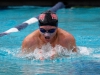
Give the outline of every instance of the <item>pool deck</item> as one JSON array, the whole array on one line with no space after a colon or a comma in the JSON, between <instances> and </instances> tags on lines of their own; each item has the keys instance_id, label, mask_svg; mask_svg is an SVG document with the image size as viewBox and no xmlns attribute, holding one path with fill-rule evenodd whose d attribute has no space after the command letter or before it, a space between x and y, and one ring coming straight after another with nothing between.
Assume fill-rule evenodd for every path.
<instances>
[{"instance_id":1,"label":"pool deck","mask_svg":"<svg viewBox=\"0 0 100 75\"><path fill-rule=\"evenodd\" d=\"M52 6L58 2L60 1L58 0L46 0L48 1L44 0L0 0L0 8L6 8L8 6L21 6L26 5L33 6L31 5L38 6ZM100 6L100 0L65 0L67 1L63 0L59 0L65 3L66 7L79 6Z\"/></svg>"}]
</instances>

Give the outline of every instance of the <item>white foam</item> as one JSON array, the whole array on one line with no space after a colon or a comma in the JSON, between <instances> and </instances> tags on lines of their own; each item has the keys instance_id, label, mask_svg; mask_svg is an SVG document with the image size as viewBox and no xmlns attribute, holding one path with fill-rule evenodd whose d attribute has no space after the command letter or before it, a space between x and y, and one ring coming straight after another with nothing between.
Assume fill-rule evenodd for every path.
<instances>
[{"instance_id":1,"label":"white foam","mask_svg":"<svg viewBox=\"0 0 100 75\"><path fill-rule=\"evenodd\" d=\"M93 49L85 47L78 47L80 52L80 54L85 55L90 55L91 52L89 51Z\"/></svg>"},{"instance_id":2,"label":"white foam","mask_svg":"<svg viewBox=\"0 0 100 75\"><path fill-rule=\"evenodd\" d=\"M39 59L41 55L39 53L40 49L42 53L42 56L45 58L43 59L47 59L50 58L53 50L55 50L57 54L56 53L57 57L66 56L67 56L71 55L72 51L73 50L68 50L65 48L59 45L57 45L53 48L50 44L51 43L47 43L49 44L43 45L41 49L36 48L33 53L25 54L23 54L19 55L23 58L24 57L31 59L36 58L34 59Z\"/></svg>"},{"instance_id":3,"label":"white foam","mask_svg":"<svg viewBox=\"0 0 100 75\"><path fill-rule=\"evenodd\" d=\"M36 48L34 51L34 52L27 54L25 54L21 53L21 49L20 48L16 49L11 49L11 50L7 48L1 48L2 51L3 49L3 51L8 53L6 54L12 55L16 57L22 58L35 59L39 59L41 55L39 53L40 49L42 52L42 56L43 54L44 59L47 59L51 57L52 51L53 50L55 50L57 54L58 55L54 58L59 57L57 58L67 57L71 57L71 58L75 56L77 57L76 54L80 56L81 55L82 56L86 55L98 58L100 58L100 54L94 54L94 48L90 48L86 47L78 46L78 53L73 53L72 50L68 50L60 45L57 45L53 48L50 44L49 42L48 44L44 45L43 45L41 49Z\"/></svg>"},{"instance_id":4,"label":"white foam","mask_svg":"<svg viewBox=\"0 0 100 75\"><path fill-rule=\"evenodd\" d=\"M0 51L3 51L4 55L6 52L8 56L9 55L16 56L16 55L19 51L19 48L15 49L5 48L0 48L1 50Z\"/></svg>"},{"instance_id":5,"label":"white foam","mask_svg":"<svg viewBox=\"0 0 100 75\"><path fill-rule=\"evenodd\" d=\"M100 54L93 54L93 57L100 58Z\"/></svg>"}]
</instances>

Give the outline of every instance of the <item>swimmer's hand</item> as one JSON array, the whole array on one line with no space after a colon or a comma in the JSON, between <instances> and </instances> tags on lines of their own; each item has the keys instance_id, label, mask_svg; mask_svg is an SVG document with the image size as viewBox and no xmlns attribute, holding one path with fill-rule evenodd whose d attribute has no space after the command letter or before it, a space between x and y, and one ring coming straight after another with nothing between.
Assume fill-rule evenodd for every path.
<instances>
[{"instance_id":1,"label":"swimmer's hand","mask_svg":"<svg viewBox=\"0 0 100 75\"><path fill-rule=\"evenodd\" d=\"M57 55L57 54L56 50L52 50L51 52L50 59L54 59Z\"/></svg>"},{"instance_id":2,"label":"swimmer's hand","mask_svg":"<svg viewBox=\"0 0 100 75\"><path fill-rule=\"evenodd\" d=\"M54 60L53 59L58 56L57 55L57 54L56 50L51 50L50 57L49 55L50 59ZM42 51L39 51L39 58L41 61L45 60L45 56L44 58L43 53Z\"/></svg>"},{"instance_id":3,"label":"swimmer's hand","mask_svg":"<svg viewBox=\"0 0 100 75\"><path fill-rule=\"evenodd\" d=\"M40 60L44 60L45 58L44 59L42 51L39 51L39 58Z\"/></svg>"}]
</instances>

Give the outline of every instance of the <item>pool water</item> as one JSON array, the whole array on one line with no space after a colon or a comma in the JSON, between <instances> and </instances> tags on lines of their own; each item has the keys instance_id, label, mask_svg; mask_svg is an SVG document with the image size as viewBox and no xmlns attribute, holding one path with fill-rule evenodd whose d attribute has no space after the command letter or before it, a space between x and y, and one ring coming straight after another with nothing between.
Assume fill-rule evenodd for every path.
<instances>
[{"instance_id":1,"label":"pool water","mask_svg":"<svg viewBox=\"0 0 100 75\"><path fill-rule=\"evenodd\" d=\"M72 7L72 8L61 9L57 11L57 13L59 20L59 27L69 32L74 36L76 40L76 44L79 50L79 54L70 56L71 57L64 57L56 58L53 60L48 59L43 61L33 59L29 59L21 57L18 56L18 52L19 53L21 49L21 45L24 38L29 34L35 30L38 29L38 23L35 23L31 25L19 32L13 33L10 34L2 37L0 37L0 75L100 75L100 34L100 7L84 8L76 8ZM29 19L38 15L42 12L50 8L50 7L29 6L9 6L9 8L4 10L0 10L0 32L3 32L11 28L16 26ZM30 58L30 55L29 56Z\"/></svg>"}]
</instances>

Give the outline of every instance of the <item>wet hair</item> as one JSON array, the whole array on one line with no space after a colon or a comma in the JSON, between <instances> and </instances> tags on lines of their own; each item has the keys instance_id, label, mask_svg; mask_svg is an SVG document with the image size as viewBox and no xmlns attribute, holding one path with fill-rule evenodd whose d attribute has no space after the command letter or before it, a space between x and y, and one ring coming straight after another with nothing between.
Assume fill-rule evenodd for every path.
<instances>
[{"instance_id":1,"label":"wet hair","mask_svg":"<svg viewBox=\"0 0 100 75\"><path fill-rule=\"evenodd\" d=\"M56 26L57 28L58 24L58 18L56 14L57 13L55 13L51 11L47 11L42 13L39 15L39 26L48 26L46 25L52 26Z\"/></svg>"}]
</instances>

